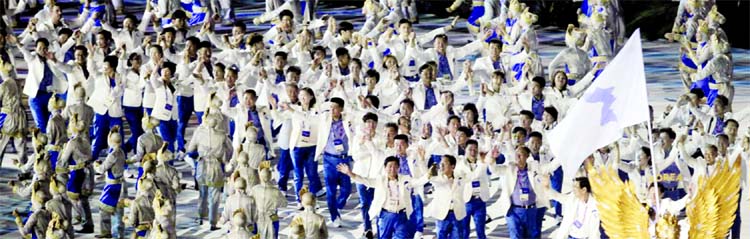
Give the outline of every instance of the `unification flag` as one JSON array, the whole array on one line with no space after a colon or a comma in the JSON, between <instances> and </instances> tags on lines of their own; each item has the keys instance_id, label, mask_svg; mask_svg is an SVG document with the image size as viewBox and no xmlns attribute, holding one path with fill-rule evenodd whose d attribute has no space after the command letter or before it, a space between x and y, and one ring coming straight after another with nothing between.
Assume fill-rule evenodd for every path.
<instances>
[{"instance_id":1,"label":"unification flag","mask_svg":"<svg viewBox=\"0 0 750 239\"><path fill-rule=\"evenodd\" d=\"M577 102L571 107L563 120L548 135L551 150L555 157L561 160L564 174L571 177L575 174L585 159L595 151L621 138L626 127L649 120L649 112L643 59L639 29L635 30L625 45L592 84L588 88Z\"/></svg>"}]
</instances>

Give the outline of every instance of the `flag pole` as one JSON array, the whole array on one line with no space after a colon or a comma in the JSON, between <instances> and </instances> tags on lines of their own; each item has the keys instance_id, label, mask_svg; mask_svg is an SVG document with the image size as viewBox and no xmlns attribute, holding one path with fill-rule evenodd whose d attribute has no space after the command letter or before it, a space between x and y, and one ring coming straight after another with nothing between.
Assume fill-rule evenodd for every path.
<instances>
[{"instance_id":1,"label":"flag pole","mask_svg":"<svg viewBox=\"0 0 750 239\"><path fill-rule=\"evenodd\" d=\"M654 188L657 199L656 200L656 213L658 213L660 208L660 203L661 197L659 197L659 193L658 182L656 167L657 162L655 161L654 152L652 121L652 117L649 117L649 119L647 123L647 128L648 132L647 132L650 150L651 152L651 166L653 179L653 183L655 183Z\"/></svg>"}]
</instances>

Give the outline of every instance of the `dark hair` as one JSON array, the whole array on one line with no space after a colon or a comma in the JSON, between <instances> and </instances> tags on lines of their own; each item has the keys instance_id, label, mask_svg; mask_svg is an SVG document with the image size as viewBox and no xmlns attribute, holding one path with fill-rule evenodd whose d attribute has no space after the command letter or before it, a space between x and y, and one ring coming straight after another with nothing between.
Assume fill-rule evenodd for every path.
<instances>
[{"instance_id":1,"label":"dark hair","mask_svg":"<svg viewBox=\"0 0 750 239\"><path fill-rule=\"evenodd\" d=\"M343 108L345 105L345 101L343 99L336 97L330 99L330 102L334 103Z\"/></svg>"},{"instance_id":2,"label":"dark hair","mask_svg":"<svg viewBox=\"0 0 750 239\"><path fill-rule=\"evenodd\" d=\"M287 60L288 56L288 54L286 52L282 51L277 51L274 55L274 57L281 57L285 60Z\"/></svg>"},{"instance_id":3,"label":"dark hair","mask_svg":"<svg viewBox=\"0 0 750 239\"><path fill-rule=\"evenodd\" d=\"M365 123L369 120L374 120L372 121L378 122L378 116L375 114L371 112L369 112L365 114L362 119Z\"/></svg>"},{"instance_id":4,"label":"dark hair","mask_svg":"<svg viewBox=\"0 0 750 239\"><path fill-rule=\"evenodd\" d=\"M257 98L257 93L252 89L248 89L244 91L244 94L250 94L254 99Z\"/></svg>"},{"instance_id":5,"label":"dark hair","mask_svg":"<svg viewBox=\"0 0 750 239\"><path fill-rule=\"evenodd\" d=\"M200 43L201 43L200 39L194 36L191 36L186 39L186 42L189 42L196 46L196 48L198 48L200 47Z\"/></svg>"},{"instance_id":6,"label":"dark hair","mask_svg":"<svg viewBox=\"0 0 750 239\"><path fill-rule=\"evenodd\" d=\"M312 52L311 52L314 56L315 52L321 51L319 52L323 52L324 56L326 53L327 52L325 47L319 45L312 47Z\"/></svg>"},{"instance_id":7,"label":"dark hair","mask_svg":"<svg viewBox=\"0 0 750 239\"><path fill-rule=\"evenodd\" d=\"M186 13L182 10L177 10L173 12L171 18L174 19L186 19L187 17Z\"/></svg>"},{"instance_id":8,"label":"dark hair","mask_svg":"<svg viewBox=\"0 0 750 239\"><path fill-rule=\"evenodd\" d=\"M78 51L79 50L83 52L84 56L88 56L88 50L85 46L81 45L77 45L74 49L74 51Z\"/></svg>"},{"instance_id":9,"label":"dark hair","mask_svg":"<svg viewBox=\"0 0 750 239\"><path fill-rule=\"evenodd\" d=\"M410 105L413 109L415 105L415 103L413 101L413 100L406 98L407 99L403 99L400 103L401 104L405 104Z\"/></svg>"},{"instance_id":10,"label":"dark hair","mask_svg":"<svg viewBox=\"0 0 750 239\"><path fill-rule=\"evenodd\" d=\"M646 154L647 157L651 158L651 151L649 147L643 146L642 148L641 146L641 151L645 154ZM650 165L650 162L649 163Z\"/></svg>"},{"instance_id":11,"label":"dark hair","mask_svg":"<svg viewBox=\"0 0 750 239\"><path fill-rule=\"evenodd\" d=\"M128 14L124 17L123 22L126 19L131 19L131 21L135 22L137 21L137 17L135 15L131 14Z\"/></svg>"},{"instance_id":12,"label":"dark hair","mask_svg":"<svg viewBox=\"0 0 750 239\"><path fill-rule=\"evenodd\" d=\"M62 28L58 33L58 35L67 35L71 36L73 33L73 31L69 28Z\"/></svg>"},{"instance_id":13,"label":"dark hair","mask_svg":"<svg viewBox=\"0 0 750 239\"><path fill-rule=\"evenodd\" d=\"M492 74L495 76L497 76L501 78L501 79L505 79L505 72L504 72L501 70L495 70Z\"/></svg>"},{"instance_id":14,"label":"dark hair","mask_svg":"<svg viewBox=\"0 0 750 239\"><path fill-rule=\"evenodd\" d=\"M160 45L156 44L153 44L149 46L149 49L155 49L157 52L163 56L164 55L163 53L163 49Z\"/></svg>"},{"instance_id":15,"label":"dark hair","mask_svg":"<svg viewBox=\"0 0 750 239\"><path fill-rule=\"evenodd\" d=\"M458 120L460 124L461 121L459 117L455 115L450 115L452 116L449 116L446 122L446 125L451 124L449 123L453 120Z\"/></svg>"},{"instance_id":16,"label":"dark hair","mask_svg":"<svg viewBox=\"0 0 750 239\"><path fill-rule=\"evenodd\" d=\"M168 61L166 61L162 63L162 68L166 68L169 69L173 76L176 72L176 64Z\"/></svg>"},{"instance_id":17,"label":"dark hair","mask_svg":"<svg viewBox=\"0 0 750 239\"><path fill-rule=\"evenodd\" d=\"M400 167L400 159L398 157L394 156L389 156L385 159L384 164L385 167L389 162L395 162L398 168L399 165Z\"/></svg>"},{"instance_id":18,"label":"dark hair","mask_svg":"<svg viewBox=\"0 0 750 239\"><path fill-rule=\"evenodd\" d=\"M295 66L290 66L289 68L288 66L287 73L296 73L298 75L302 74L301 73L301 69L299 67Z\"/></svg>"},{"instance_id":19,"label":"dark hair","mask_svg":"<svg viewBox=\"0 0 750 239\"><path fill-rule=\"evenodd\" d=\"M524 135L527 135L528 133L526 129L522 127L515 127L512 129L512 133L514 134L520 132Z\"/></svg>"},{"instance_id":20,"label":"dark hair","mask_svg":"<svg viewBox=\"0 0 750 239\"><path fill-rule=\"evenodd\" d=\"M38 38L35 45L39 45L37 44L42 43L47 47L49 47L49 41L45 38L41 37L43 38Z\"/></svg>"},{"instance_id":21,"label":"dark hair","mask_svg":"<svg viewBox=\"0 0 750 239\"><path fill-rule=\"evenodd\" d=\"M249 45L254 45L258 43L263 43L263 36L259 34L252 34L250 37Z\"/></svg>"},{"instance_id":22,"label":"dark hair","mask_svg":"<svg viewBox=\"0 0 750 239\"><path fill-rule=\"evenodd\" d=\"M442 39L447 42L448 40L448 36L445 34L440 34L436 35L434 39L436 40L441 39Z\"/></svg>"},{"instance_id":23,"label":"dark hair","mask_svg":"<svg viewBox=\"0 0 750 239\"><path fill-rule=\"evenodd\" d=\"M691 89L689 92L696 95L698 99L701 99L705 97L705 95L702 89L700 88L693 88L695 89Z\"/></svg>"},{"instance_id":24,"label":"dark hair","mask_svg":"<svg viewBox=\"0 0 750 239\"><path fill-rule=\"evenodd\" d=\"M468 139L466 143L466 147L468 147L470 145L474 145L478 147L478 142L476 140L472 139Z\"/></svg>"},{"instance_id":25,"label":"dark hair","mask_svg":"<svg viewBox=\"0 0 750 239\"><path fill-rule=\"evenodd\" d=\"M471 137L473 134L472 130L468 127L464 126L459 126L461 127L458 127L457 131L460 132L464 133L467 137Z\"/></svg>"},{"instance_id":26,"label":"dark hair","mask_svg":"<svg viewBox=\"0 0 750 239\"><path fill-rule=\"evenodd\" d=\"M198 44L198 49L205 48L209 50L211 50L212 46L212 44L208 41L200 41Z\"/></svg>"},{"instance_id":27,"label":"dark hair","mask_svg":"<svg viewBox=\"0 0 750 239\"><path fill-rule=\"evenodd\" d=\"M398 26L400 26L402 24L408 24L410 26L412 25L412 21L411 23L408 19L401 19L400 21L399 19Z\"/></svg>"},{"instance_id":28,"label":"dark hair","mask_svg":"<svg viewBox=\"0 0 750 239\"><path fill-rule=\"evenodd\" d=\"M311 99L308 107L311 108L316 104L316 98L313 90L309 87L305 87L300 90L307 92L311 97Z\"/></svg>"},{"instance_id":29,"label":"dark hair","mask_svg":"<svg viewBox=\"0 0 750 239\"><path fill-rule=\"evenodd\" d=\"M540 76L537 76L532 79L532 82L536 82L538 84L542 87L545 87L546 83L546 82L545 78Z\"/></svg>"},{"instance_id":30,"label":"dark hair","mask_svg":"<svg viewBox=\"0 0 750 239\"><path fill-rule=\"evenodd\" d=\"M474 103L468 103L464 105L463 110L463 111L467 111L467 110L472 112L474 116L474 122L467 122L467 125L473 125L477 123L478 123L480 115L479 117L478 109Z\"/></svg>"},{"instance_id":31,"label":"dark hair","mask_svg":"<svg viewBox=\"0 0 750 239\"><path fill-rule=\"evenodd\" d=\"M553 79L551 79L551 84L553 88L557 86L556 83L555 79L558 74L563 74L566 80L566 82L563 82L562 86L562 90L566 90L568 85L567 82L568 78L567 74L563 71L561 70L559 70L555 72L553 76Z\"/></svg>"},{"instance_id":32,"label":"dark hair","mask_svg":"<svg viewBox=\"0 0 750 239\"><path fill-rule=\"evenodd\" d=\"M370 77L375 78L376 82L376 83L380 81L379 80L380 75L378 71L373 69L371 69L366 72L367 77Z\"/></svg>"},{"instance_id":33,"label":"dark hair","mask_svg":"<svg viewBox=\"0 0 750 239\"><path fill-rule=\"evenodd\" d=\"M420 73L424 71L425 70L429 69L432 66L428 63L424 63L426 64L421 65L419 69L419 71Z\"/></svg>"},{"instance_id":34,"label":"dark hair","mask_svg":"<svg viewBox=\"0 0 750 239\"><path fill-rule=\"evenodd\" d=\"M408 145L409 141L409 137L407 135L403 134L399 134L394 137L394 141L397 140L402 140L406 142Z\"/></svg>"},{"instance_id":35,"label":"dark hair","mask_svg":"<svg viewBox=\"0 0 750 239\"><path fill-rule=\"evenodd\" d=\"M117 56L109 55L104 57L104 62L108 64L109 66L113 68L117 68L118 64L118 60Z\"/></svg>"},{"instance_id":36,"label":"dark hair","mask_svg":"<svg viewBox=\"0 0 750 239\"><path fill-rule=\"evenodd\" d=\"M106 39L104 40L110 41L112 39L112 35L111 32L110 32L106 30L102 30L98 32L97 35L101 35Z\"/></svg>"},{"instance_id":37,"label":"dark hair","mask_svg":"<svg viewBox=\"0 0 750 239\"><path fill-rule=\"evenodd\" d=\"M222 63L218 62L213 65L217 68L221 68L223 70L227 69L226 68L226 66Z\"/></svg>"},{"instance_id":38,"label":"dark hair","mask_svg":"<svg viewBox=\"0 0 750 239\"><path fill-rule=\"evenodd\" d=\"M132 65L131 61L134 60L135 60L136 57L140 57L140 54L139 54L135 52L134 52L129 55L128 60L126 63L128 67L131 67ZM85 50L85 47L84 48Z\"/></svg>"},{"instance_id":39,"label":"dark hair","mask_svg":"<svg viewBox=\"0 0 750 239\"><path fill-rule=\"evenodd\" d=\"M717 140L722 140L722 139L727 141L728 143L729 139L729 138L727 134L721 133L723 134L718 134L716 137L719 139Z\"/></svg>"},{"instance_id":40,"label":"dark hair","mask_svg":"<svg viewBox=\"0 0 750 239\"><path fill-rule=\"evenodd\" d=\"M341 33L341 31L352 31L353 29L353 24L347 21L342 21L344 22L339 23L339 28L338 32Z\"/></svg>"},{"instance_id":41,"label":"dark hair","mask_svg":"<svg viewBox=\"0 0 750 239\"><path fill-rule=\"evenodd\" d=\"M162 34L170 33L174 34L176 33L176 29L173 27L166 27L168 28L164 28L162 31Z\"/></svg>"},{"instance_id":42,"label":"dark hair","mask_svg":"<svg viewBox=\"0 0 750 239\"><path fill-rule=\"evenodd\" d=\"M289 10L284 10L279 13L279 19L283 19L286 15L287 16L293 19L294 17L293 12Z\"/></svg>"},{"instance_id":43,"label":"dark hair","mask_svg":"<svg viewBox=\"0 0 750 239\"><path fill-rule=\"evenodd\" d=\"M246 30L246 24L242 21L238 20L233 23L233 27L239 27L244 33Z\"/></svg>"},{"instance_id":44,"label":"dark hair","mask_svg":"<svg viewBox=\"0 0 750 239\"><path fill-rule=\"evenodd\" d=\"M456 158L454 156L446 154L446 155L441 156L445 159L447 159L447 162L450 163L451 166L455 166L457 162Z\"/></svg>"},{"instance_id":45,"label":"dark hair","mask_svg":"<svg viewBox=\"0 0 750 239\"><path fill-rule=\"evenodd\" d=\"M389 122L385 124L385 128L388 129L392 129L398 131L398 129L399 125L397 123L393 122Z\"/></svg>"},{"instance_id":46,"label":"dark hair","mask_svg":"<svg viewBox=\"0 0 750 239\"><path fill-rule=\"evenodd\" d=\"M727 106L729 105L729 101L727 97L723 95L719 95L715 98L714 102L721 104L723 106Z\"/></svg>"},{"instance_id":47,"label":"dark hair","mask_svg":"<svg viewBox=\"0 0 750 239\"><path fill-rule=\"evenodd\" d=\"M669 137L670 139L674 139L676 138L676 134L673 129L669 128L661 128L659 131L659 133L666 133Z\"/></svg>"},{"instance_id":48,"label":"dark hair","mask_svg":"<svg viewBox=\"0 0 750 239\"><path fill-rule=\"evenodd\" d=\"M733 123L739 127L739 125L738 121L737 121L734 119L727 119L725 122L725 126L729 124L729 123Z\"/></svg>"},{"instance_id":49,"label":"dark hair","mask_svg":"<svg viewBox=\"0 0 750 239\"><path fill-rule=\"evenodd\" d=\"M529 138L538 137L540 140L544 138L543 137L542 133L541 133L537 131L534 131L529 134Z\"/></svg>"},{"instance_id":50,"label":"dark hair","mask_svg":"<svg viewBox=\"0 0 750 239\"><path fill-rule=\"evenodd\" d=\"M586 189L587 192L592 192L591 190L591 186L588 178L586 177L578 177L573 180L576 182L577 182L579 187L582 188Z\"/></svg>"},{"instance_id":51,"label":"dark hair","mask_svg":"<svg viewBox=\"0 0 750 239\"><path fill-rule=\"evenodd\" d=\"M348 56L349 56L349 53L347 49L343 47L340 47L336 49L335 52L336 57L340 57L345 55Z\"/></svg>"},{"instance_id":52,"label":"dark hair","mask_svg":"<svg viewBox=\"0 0 750 239\"><path fill-rule=\"evenodd\" d=\"M559 114L555 107L551 106L549 106L544 108L544 112L546 112L551 115L555 122L556 121L558 120L558 116Z\"/></svg>"},{"instance_id":53,"label":"dark hair","mask_svg":"<svg viewBox=\"0 0 750 239\"><path fill-rule=\"evenodd\" d=\"M531 153L530 149L526 146L520 145L522 146L519 146L515 149L522 150L525 154L529 155Z\"/></svg>"},{"instance_id":54,"label":"dark hair","mask_svg":"<svg viewBox=\"0 0 750 239\"><path fill-rule=\"evenodd\" d=\"M379 108L380 102L378 97L374 95L368 95L364 98L367 100L370 100L372 106L376 108Z\"/></svg>"},{"instance_id":55,"label":"dark hair","mask_svg":"<svg viewBox=\"0 0 750 239\"><path fill-rule=\"evenodd\" d=\"M533 120L535 117L534 113L528 110L521 110L519 114L522 116L525 116L531 118Z\"/></svg>"},{"instance_id":56,"label":"dark hair","mask_svg":"<svg viewBox=\"0 0 750 239\"><path fill-rule=\"evenodd\" d=\"M502 45L502 41L501 41L498 39L494 38L490 40L489 43L490 46L494 44L496 44L500 46L502 50L503 43Z\"/></svg>"}]
</instances>

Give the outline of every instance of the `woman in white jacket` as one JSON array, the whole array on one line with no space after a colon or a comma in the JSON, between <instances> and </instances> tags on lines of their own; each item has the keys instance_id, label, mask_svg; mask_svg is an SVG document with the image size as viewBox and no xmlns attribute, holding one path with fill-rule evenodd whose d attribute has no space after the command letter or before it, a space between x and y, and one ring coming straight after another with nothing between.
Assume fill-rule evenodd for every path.
<instances>
[{"instance_id":1,"label":"woman in white jacket","mask_svg":"<svg viewBox=\"0 0 750 239\"><path fill-rule=\"evenodd\" d=\"M295 195L299 195L299 191L303 185L304 174L306 174L310 183L311 192L316 193L322 189L322 185L317 170L318 163L315 159L316 143L318 132L318 127L316 122L309 120L317 117L316 98L314 92L311 88L305 87L300 90L299 95L299 105L295 105L281 104L279 108L281 111L279 116L284 120L291 119L292 125L291 134L289 138L289 148L292 149L292 157L294 169L295 183ZM272 104L276 104L273 100ZM274 105L273 108L278 108ZM298 203L300 198L297 198Z\"/></svg>"},{"instance_id":2,"label":"woman in white jacket","mask_svg":"<svg viewBox=\"0 0 750 239\"><path fill-rule=\"evenodd\" d=\"M177 112L175 92L175 88L172 84L173 77L173 73L176 69L176 64L169 62L164 62L161 66L161 77L155 71L151 73L151 77L150 84L154 90L154 106L150 116L160 120L158 131L163 140L168 143L168 149L172 152L174 152L174 144L177 128L176 124Z\"/></svg>"}]
</instances>

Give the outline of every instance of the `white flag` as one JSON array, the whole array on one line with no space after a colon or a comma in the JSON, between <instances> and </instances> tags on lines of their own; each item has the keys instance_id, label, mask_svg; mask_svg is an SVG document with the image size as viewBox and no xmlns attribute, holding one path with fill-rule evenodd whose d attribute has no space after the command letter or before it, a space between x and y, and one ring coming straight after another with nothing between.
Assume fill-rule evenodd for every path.
<instances>
[{"instance_id":1,"label":"white flag","mask_svg":"<svg viewBox=\"0 0 750 239\"><path fill-rule=\"evenodd\" d=\"M596 150L613 142L623 136L623 128L649 120L649 112L641 42L639 29L636 29L622 49L589 87L578 101L570 108L565 117L549 134L549 141L552 153L560 160L566 177L573 177L584 160Z\"/></svg>"}]
</instances>

